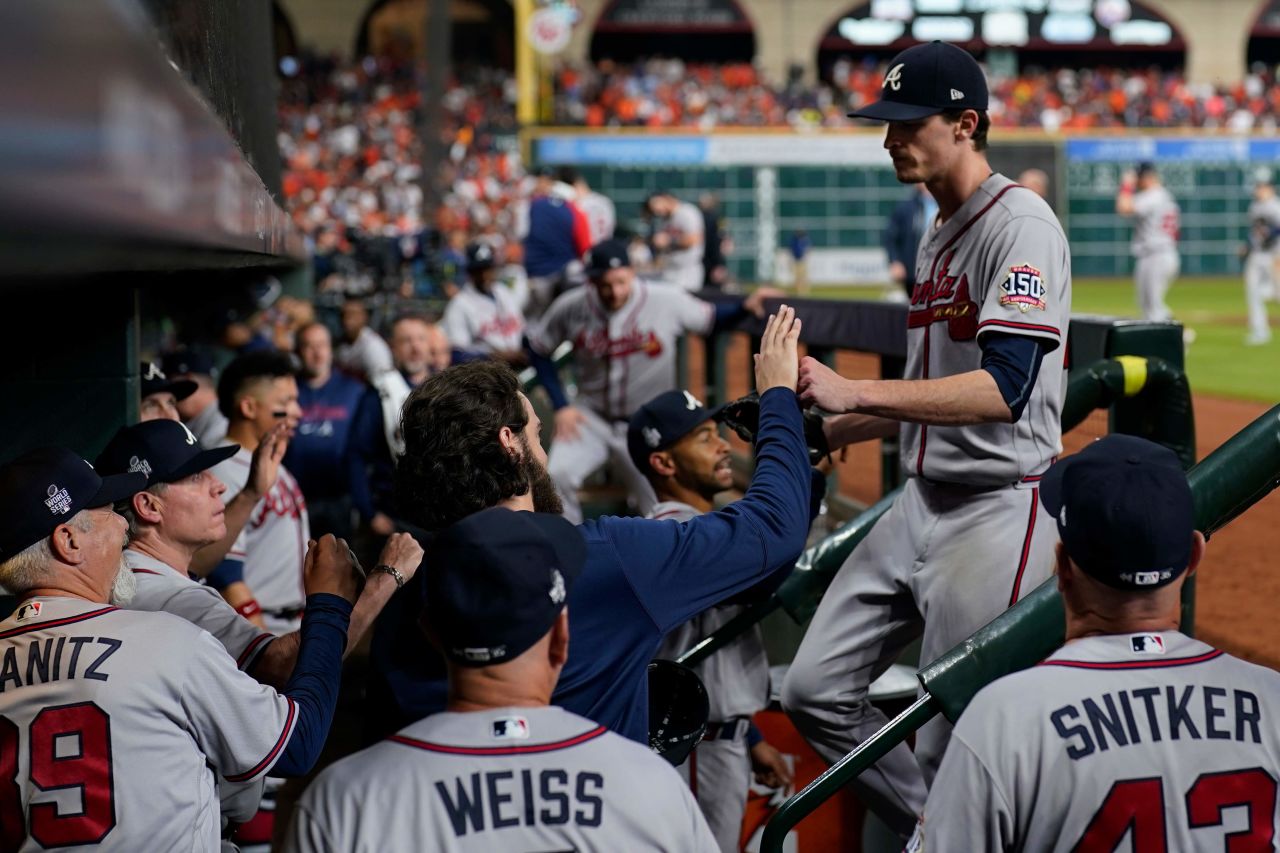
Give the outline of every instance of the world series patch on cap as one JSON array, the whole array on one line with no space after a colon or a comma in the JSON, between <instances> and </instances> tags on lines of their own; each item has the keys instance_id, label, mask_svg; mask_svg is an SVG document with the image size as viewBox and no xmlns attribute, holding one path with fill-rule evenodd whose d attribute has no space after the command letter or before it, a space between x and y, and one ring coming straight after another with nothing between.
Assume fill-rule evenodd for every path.
<instances>
[{"instance_id":1,"label":"world series patch on cap","mask_svg":"<svg viewBox=\"0 0 1280 853\"><path fill-rule=\"evenodd\" d=\"M7 560L48 536L61 524L68 522L81 510L107 506L130 497L146 487L146 479L141 473L130 473L103 477L85 460L66 448L51 446L33 449L0 467L0 560Z\"/></svg>"}]
</instances>

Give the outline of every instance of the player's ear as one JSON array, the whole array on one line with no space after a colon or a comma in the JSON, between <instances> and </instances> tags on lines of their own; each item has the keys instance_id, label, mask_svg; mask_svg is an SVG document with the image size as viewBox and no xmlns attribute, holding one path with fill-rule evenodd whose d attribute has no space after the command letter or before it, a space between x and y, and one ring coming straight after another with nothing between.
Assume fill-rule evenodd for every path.
<instances>
[{"instance_id":1,"label":"player's ear","mask_svg":"<svg viewBox=\"0 0 1280 853\"><path fill-rule=\"evenodd\" d=\"M562 668L567 660L569 643L569 628L568 609L566 606L558 616L551 629L548 654L551 665L558 671Z\"/></svg>"},{"instance_id":2,"label":"player's ear","mask_svg":"<svg viewBox=\"0 0 1280 853\"><path fill-rule=\"evenodd\" d=\"M50 536L49 546L53 554L62 562L69 565L79 565L84 561L85 555L83 548L86 543L80 530L73 524L69 522L58 525Z\"/></svg>"},{"instance_id":3,"label":"player's ear","mask_svg":"<svg viewBox=\"0 0 1280 853\"><path fill-rule=\"evenodd\" d=\"M498 442L508 454L513 457L518 456L520 452L519 443L519 435L509 426L504 425L500 429L498 435Z\"/></svg>"},{"instance_id":4,"label":"player's ear","mask_svg":"<svg viewBox=\"0 0 1280 853\"><path fill-rule=\"evenodd\" d=\"M258 400L251 394L244 394L238 399L236 404L238 412L243 419L251 421L255 419L259 406Z\"/></svg>"},{"instance_id":5,"label":"player's ear","mask_svg":"<svg viewBox=\"0 0 1280 853\"><path fill-rule=\"evenodd\" d=\"M650 454L649 459L649 465L651 469L656 475L664 477L673 476L676 472L674 461L671 455L668 451L657 451Z\"/></svg>"},{"instance_id":6,"label":"player's ear","mask_svg":"<svg viewBox=\"0 0 1280 853\"><path fill-rule=\"evenodd\" d=\"M1200 531L1194 531L1192 537L1192 547L1191 556L1186 573L1186 577L1191 577L1196 571L1205 553L1207 546L1206 540Z\"/></svg>"},{"instance_id":7,"label":"player's ear","mask_svg":"<svg viewBox=\"0 0 1280 853\"><path fill-rule=\"evenodd\" d=\"M145 490L137 493L130 499L133 511L139 519L148 523L155 524L161 522L160 508L161 504L157 495Z\"/></svg>"}]
</instances>

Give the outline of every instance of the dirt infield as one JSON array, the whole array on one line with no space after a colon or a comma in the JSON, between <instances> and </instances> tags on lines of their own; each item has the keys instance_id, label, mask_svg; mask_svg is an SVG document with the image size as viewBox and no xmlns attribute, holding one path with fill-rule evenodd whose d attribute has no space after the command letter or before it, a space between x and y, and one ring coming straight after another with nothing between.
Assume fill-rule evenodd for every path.
<instances>
[{"instance_id":1,"label":"dirt infield","mask_svg":"<svg viewBox=\"0 0 1280 853\"><path fill-rule=\"evenodd\" d=\"M1280 491L1274 492L1212 537L1198 580L1197 633L1202 639L1246 659L1280 669L1280 623L1272 609L1280 598ZM1198 458L1203 457L1268 409L1262 404L1196 395L1194 399ZM838 466L840 492L860 502L869 504L881 495L881 461L879 441L853 447L845 461ZM751 359L746 336L737 335L728 356L728 398L747 392ZM837 358L837 369L843 376L873 378L879 375L878 356L843 352ZM1072 452L1106 431L1106 416L1099 411L1063 438L1066 452ZM694 341L689 350L690 376L701 377L704 354L700 342ZM705 390L695 382L693 392L701 395Z\"/></svg>"}]
</instances>

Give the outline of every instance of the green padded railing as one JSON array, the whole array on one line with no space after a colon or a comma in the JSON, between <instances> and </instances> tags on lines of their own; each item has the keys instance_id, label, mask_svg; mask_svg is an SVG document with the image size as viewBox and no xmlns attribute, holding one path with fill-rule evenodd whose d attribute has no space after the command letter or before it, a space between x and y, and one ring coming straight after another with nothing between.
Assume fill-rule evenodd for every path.
<instances>
[{"instance_id":1,"label":"green padded railing","mask_svg":"<svg viewBox=\"0 0 1280 853\"><path fill-rule=\"evenodd\" d=\"M765 828L761 849L766 853L780 853L787 832L818 806L939 712L954 723L977 691L995 679L1036 664L1059 647L1064 640L1065 620L1062 602L1052 578L979 631L917 673L925 694L913 705L785 803ZM1276 406L1223 444L1187 473L1195 504L1197 526L1207 538L1280 485L1280 406Z\"/></svg>"}]
</instances>

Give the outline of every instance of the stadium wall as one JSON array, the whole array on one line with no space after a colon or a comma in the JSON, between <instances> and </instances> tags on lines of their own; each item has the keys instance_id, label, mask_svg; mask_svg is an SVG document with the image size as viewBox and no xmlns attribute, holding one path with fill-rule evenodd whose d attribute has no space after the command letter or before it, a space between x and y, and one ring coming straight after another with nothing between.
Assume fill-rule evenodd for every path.
<instances>
[{"instance_id":1,"label":"stadium wall","mask_svg":"<svg viewBox=\"0 0 1280 853\"><path fill-rule=\"evenodd\" d=\"M909 192L895 179L877 132L773 133L760 131L710 134L631 132L590 133L577 129L538 129L527 134L526 154L538 165L577 166L594 188L615 200L621 227L640 231L640 204L648 193L662 187L692 201L707 192L717 195L726 231L735 245L729 257L730 272L743 281L786 281L786 244L795 231L804 229L813 241L808 274L813 285L887 281L880 237L891 210ZM1182 270L1185 275L1223 275L1240 273L1239 247L1245 238L1251 174L1258 167L1280 162L1280 140L1272 138L1140 135L1048 138L1044 134L997 130L992 141L991 160L995 168L1012 176L1029 167L1041 168L1053 177L1050 199L1071 240L1075 275L1086 276L1128 275L1133 269L1129 252L1130 226L1113 211L1121 173L1143 159L1155 162L1182 208Z\"/></svg>"},{"instance_id":2,"label":"stadium wall","mask_svg":"<svg viewBox=\"0 0 1280 853\"><path fill-rule=\"evenodd\" d=\"M1187 44L1186 73L1193 82L1232 82L1243 76L1249 31L1263 5L1263 0L1161 0L1147 4L1165 16L1180 31ZM833 3L828 0L737 0L753 25L757 48L756 61L774 80L783 80L790 64L799 63L811 77L815 74L818 44L840 17L866 4L855 0ZM362 21L377 0L275 0L291 22L300 46L349 58L354 51ZM595 24L610 0L576 0L583 15L563 56L572 61L586 61Z\"/></svg>"}]
</instances>

